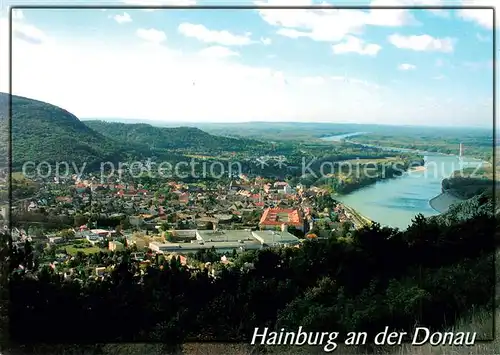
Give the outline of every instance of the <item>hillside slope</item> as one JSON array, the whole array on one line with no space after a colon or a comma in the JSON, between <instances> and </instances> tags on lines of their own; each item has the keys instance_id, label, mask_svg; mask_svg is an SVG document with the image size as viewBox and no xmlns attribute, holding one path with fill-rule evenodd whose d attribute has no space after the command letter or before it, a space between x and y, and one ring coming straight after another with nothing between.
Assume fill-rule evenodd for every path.
<instances>
[{"instance_id":1,"label":"hillside slope","mask_svg":"<svg viewBox=\"0 0 500 355\"><path fill-rule=\"evenodd\" d=\"M155 149L173 149L186 150L192 152L208 152L212 153L223 152L231 152L248 151L254 148L264 147L267 144L251 139L239 139L217 136L213 135L194 127L182 127L170 128L153 126L149 124L139 123L130 124L114 122L108 122L95 120L83 121L87 126L103 135L120 141L144 144Z\"/></svg>"},{"instance_id":2,"label":"hillside slope","mask_svg":"<svg viewBox=\"0 0 500 355\"><path fill-rule=\"evenodd\" d=\"M147 148L138 146L128 146L104 136L94 131L81 122L77 117L62 108L43 102L23 97L12 95L12 119L11 123L12 155L13 168L18 168L28 161L39 163L44 161L51 163L64 161L70 163L80 164L84 162L90 165L102 161L115 161L130 155L142 155L147 153ZM9 99L8 94L0 93L0 105L3 109L0 111L2 130L6 136Z\"/></svg>"},{"instance_id":3,"label":"hillside slope","mask_svg":"<svg viewBox=\"0 0 500 355\"><path fill-rule=\"evenodd\" d=\"M241 140L211 135L197 128L180 127L176 128L159 128L144 124L107 123L102 121L88 121L84 123L71 113L51 104L28 98L12 95L12 167L18 170L28 161L37 164L44 162L52 163L61 162L74 163L80 166L85 162L88 168L109 161L114 162L148 158L152 155L170 160L173 151L188 152L209 152L213 154L222 151L248 151L254 148L265 146L265 143L245 139ZM8 141L9 94L0 93L0 137L3 143ZM0 157L7 158L8 144L0 144Z\"/></svg>"}]
</instances>

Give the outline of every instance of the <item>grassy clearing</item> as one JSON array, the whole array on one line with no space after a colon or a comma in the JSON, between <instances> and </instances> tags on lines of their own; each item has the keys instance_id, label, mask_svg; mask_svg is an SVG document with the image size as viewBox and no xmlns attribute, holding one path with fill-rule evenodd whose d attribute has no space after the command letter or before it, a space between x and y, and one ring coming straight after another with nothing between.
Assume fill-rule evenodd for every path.
<instances>
[{"instance_id":1,"label":"grassy clearing","mask_svg":"<svg viewBox=\"0 0 500 355\"><path fill-rule=\"evenodd\" d=\"M83 248L77 248L73 246L68 246L66 247L65 248L67 253L73 256L77 254L78 252L82 252L85 254L90 254L97 253L102 250L102 251L106 251L97 247L92 246Z\"/></svg>"}]
</instances>

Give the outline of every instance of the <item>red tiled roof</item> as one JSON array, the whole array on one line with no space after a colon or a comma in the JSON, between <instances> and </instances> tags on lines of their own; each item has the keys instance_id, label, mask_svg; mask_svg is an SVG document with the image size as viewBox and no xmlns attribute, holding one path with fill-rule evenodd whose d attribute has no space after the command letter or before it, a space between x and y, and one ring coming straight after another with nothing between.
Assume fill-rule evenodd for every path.
<instances>
[{"instance_id":1,"label":"red tiled roof","mask_svg":"<svg viewBox=\"0 0 500 355\"><path fill-rule=\"evenodd\" d=\"M300 226L303 222L302 217L297 209L268 208L264 212L261 218L260 223L262 225L280 225L284 223L288 225L295 226Z\"/></svg>"}]
</instances>

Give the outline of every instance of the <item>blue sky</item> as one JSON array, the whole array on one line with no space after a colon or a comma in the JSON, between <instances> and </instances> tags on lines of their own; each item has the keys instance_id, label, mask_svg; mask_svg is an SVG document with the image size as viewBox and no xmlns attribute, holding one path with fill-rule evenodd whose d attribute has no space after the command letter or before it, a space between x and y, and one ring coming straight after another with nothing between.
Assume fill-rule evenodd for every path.
<instances>
[{"instance_id":1,"label":"blue sky","mask_svg":"<svg viewBox=\"0 0 500 355\"><path fill-rule=\"evenodd\" d=\"M492 50L492 10L431 11L427 10L274 10L262 8L258 10L174 10L112 9L76 10L30 9L16 10L13 15L13 93L49 102L62 107L82 118L127 118L162 121L316 121L458 126L492 126ZM376 0L357 4L374 5L440 5L440 0ZM160 0L145 2L129 0L118 4L195 4L195 0ZM284 4L281 0L263 0L254 4ZM305 0L296 0L296 4L311 4ZM477 5L493 5L483 1ZM4 80L2 90L7 91ZM3 27L7 19L4 13Z\"/></svg>"}]
</instances>

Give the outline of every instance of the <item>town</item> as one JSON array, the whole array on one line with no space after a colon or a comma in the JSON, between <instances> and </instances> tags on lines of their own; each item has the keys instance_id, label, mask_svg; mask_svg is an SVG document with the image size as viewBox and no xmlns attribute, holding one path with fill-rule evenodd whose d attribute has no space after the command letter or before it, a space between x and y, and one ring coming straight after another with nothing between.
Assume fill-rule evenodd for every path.
<instances>
[{"instance_id":1,"label":"town","mask_svg":"<svg viewBox=\"0 0 500 355\"><path fill-rule=\"evenodd\" d=\"M218 266L230 263L240 252L277 247L298 247L307 239L326 239L333 235L342 238L349 238L351 230L371 223L331 197L328 190L316 187L290 186L288 182L243 175L215 181L187 183L172 181L122 182L112 178L104 185L91 176L80 179L76 176L54 182L46 179L27 179L19 174L13 176L13 181L20 190L36 187L36 196L18 199L12 206L13 245L23 251L29 241L38 267L49 267L64 276L78 278L81 273L91 278L105 278L113 269L112 259L104 255L127 255L142 266L161 265L164 260L178 259L181 264L193 269L206 268L215 276ZM99 255L89 261L84 272L76 273L78 261L93 255ZM2 217L7 218L5 208Z\"/></svg>"}]
</instances>

